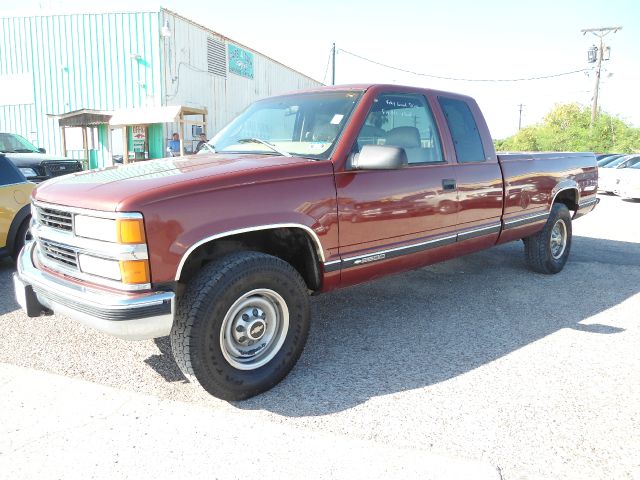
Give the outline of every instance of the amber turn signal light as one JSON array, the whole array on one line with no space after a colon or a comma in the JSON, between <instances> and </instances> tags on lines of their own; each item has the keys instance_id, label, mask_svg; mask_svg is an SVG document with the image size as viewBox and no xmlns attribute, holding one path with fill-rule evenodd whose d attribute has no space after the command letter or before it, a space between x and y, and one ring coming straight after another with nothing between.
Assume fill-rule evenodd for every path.
<instances>
[{"instance_id":1,"label":"amber turn signal light","mask_svg":"<svg viewBox=\"0 0 640 480\"><path fill-rule=\"evenodd\" d=\"M121 281L126 284L141 284L150 283L150 277L148 261L146 260L120 260Z\"/></svg>"},{"instance_id":2,"label":"amber turn signal light","mask_svg":"<svg viewBox=\"0 0 640 480\"><path fill-rule=\"evenodd\" d=\"M144 224L142 219L117 219L116 221L117 239L118 243L127 244L139 244L145 242Z\"/></svg>"}]
</instances>

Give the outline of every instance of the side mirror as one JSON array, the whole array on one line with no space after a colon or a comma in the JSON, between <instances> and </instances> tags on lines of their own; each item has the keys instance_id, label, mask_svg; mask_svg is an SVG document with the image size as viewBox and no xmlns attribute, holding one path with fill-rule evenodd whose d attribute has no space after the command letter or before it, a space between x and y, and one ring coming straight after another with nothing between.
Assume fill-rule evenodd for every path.
<instances>
[{"instance_id":1,"label":"side mirror","mask_svg":"<svg viewBox=\"0 0 640 480\"><path fill-rule=\"evenodd\" d=\"M359 153L353 154L350 160L350 168L357 170L392 170L406 167L408 163L406 152L404 148L393 146L364 145Z\"/></svg>"},{"instance_id":2,"label":"side mirror","mask_svg":"<svg viewBox=\"0 0 640 480\"><path fill-rule=\"evenodd\" d=\"M42 148L38 148L38 152L44 154L46 154L46 149Z\"/></svg>"}]
</instances>

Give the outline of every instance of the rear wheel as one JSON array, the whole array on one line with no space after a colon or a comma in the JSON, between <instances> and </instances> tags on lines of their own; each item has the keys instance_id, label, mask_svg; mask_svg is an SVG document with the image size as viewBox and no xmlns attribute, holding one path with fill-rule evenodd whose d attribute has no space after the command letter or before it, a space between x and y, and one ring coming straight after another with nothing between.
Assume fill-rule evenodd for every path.
<instances>
[{"instance_id":1,"label":"rear wheel","mask_svg":"<svg viewBox=\"0 0 640 480\"><path fill-rule=\"evenodd\" d=\"M531 236L524 239L526 259L529 267L536 272L548 274L554 274L560 272L563 268L567 260L570 251L572 235L572 229L570 212L565 204L555 203L552 208L549 217L545 226L541 231Z\"/></svg>"},{"instance_id":2,"label":"rear wheel","mask_svg":"<svg viewBox=\"0 0 640 480\"><path fill-rule=\"evenodd\" d=\"M239 252L228 255L205 266L189 284L178 304L171 336L172 351L181 371L190 379L196 381L212 395L227 400L242 400L268 390L284 378L294 366L302 351L308 334L310 313L306 285L296 270L279 258L256 252Z\"/></svg>"}]
</instances>

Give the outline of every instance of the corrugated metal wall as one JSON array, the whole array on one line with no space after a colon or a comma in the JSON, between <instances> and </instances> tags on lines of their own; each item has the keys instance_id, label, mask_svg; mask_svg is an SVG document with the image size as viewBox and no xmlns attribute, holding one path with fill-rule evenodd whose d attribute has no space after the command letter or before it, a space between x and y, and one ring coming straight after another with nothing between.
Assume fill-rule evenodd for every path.
<instances>
[{"instance_id":1,"label":"corrugated metal wall","mask_svg":"<svg viewBox=\"0 0 640 480\"><path fill-rule=\"evenodd\" d=\"M320 83L242 45L233 42L168 10L162 10L161 14L163 26L167 22L172 35L162 39L165 94L163 100L166 105L186 105L196 107L206 107L209 114L208 136L211 137L252 102L258 99L284 92L320 86ZM227 52L229 42L253 53L254 57L254 79L246 78L229 71L227 57L226 77L208 72L207 51L207 41L209 37L224 44ZM177 126L171 126L168 130L177 131ZM191 138L189 130L186 136L187 142Z\"/></svg>"},{"instance_id":2,"label":"corrugated metal wall","mask_svg":"<svg viewBox=\"0 0 640 480\"><path fill-rule=\"evenodd\" d=\"M0 104L0 130L21 134L49 152L61 154L62 150L58 121L47 116L83 109L111 110L122 108L161 105L161 66L158 11L134 13L112 13L0 18L0 81L19 74L31 74L33 79L33 94L30 102L14 105ZM97 154L103 157L106 153L104 149Z\"/></svg>"},{"instance_id":3,"label":"corrugated metal wall","mask_svg":"<svg viewBox=\"0 0 640 480\"><path fill-rule=\"evenodd\" d=\"M134 107L169 105L183 105L207 108L209 113L209 138L254 100L274 94L317 86L321 84L242 45L235 43L170 11L152 12L83 14L0 18L0 131L19 133L51 153L62 154L61 138L57 120L48 116L83 109L110 110ZM223 43L226 53L230 42L254 54L254 77L249 79L228 71L228 58L224 68L208 73L207 38ZM2 86L8 84L20 82L22 87L16 101L2 94ZM96 147L97 165L108 163L106 146L102 144ZM169 132L177 130L177 125L166 127L161 135L157 131L154 140L165 144ZM159 34L167 21L171 35L164 37ZM69 155L79 158L82 152L70 150ZM192 138L189 128L185 140Z\"/></svg>"}]
</instances>

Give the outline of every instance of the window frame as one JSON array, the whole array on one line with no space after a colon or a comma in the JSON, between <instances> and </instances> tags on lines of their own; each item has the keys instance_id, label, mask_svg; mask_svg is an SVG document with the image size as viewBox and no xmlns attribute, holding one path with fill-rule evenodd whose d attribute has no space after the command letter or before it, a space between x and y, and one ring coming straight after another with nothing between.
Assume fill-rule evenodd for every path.
<instances>
[{"instance_id":1,"label":"window frame","mask_svg":"<svg viewBox=\"0 0 640 480\"><path fill-rule=\"evenodd\" d=\"M443 137L437 117L429 98L425 93L419 92L395 91L382 91L375 95L354 140L351 150L352 153L357 153L356 148L361 131L366 126L366 122L370 115L377 100L384 95L421 97L424 101L424 105L429 113L439 147L441 159L436 161L408 163L407 168L419 166L443 165L449 163L445 151Z\"/></svg>"}]
</instances>

